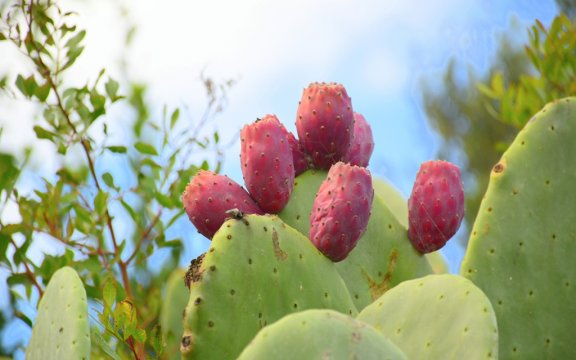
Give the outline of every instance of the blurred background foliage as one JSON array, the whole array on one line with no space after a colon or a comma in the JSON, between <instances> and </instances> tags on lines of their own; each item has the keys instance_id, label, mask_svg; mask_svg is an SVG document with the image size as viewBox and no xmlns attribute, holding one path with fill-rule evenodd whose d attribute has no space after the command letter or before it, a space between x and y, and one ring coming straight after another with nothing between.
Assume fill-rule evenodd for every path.
<instances>
[{"instance_id":1,"label":"blurred background foliage","mask_svg":"<svg viewBox=\"0 0 576 360\"><path fill-rule=\"evenodd\" d=\"M422 100L428 120L441 136L442 140L439 156L460 164L467 185L466 194L466 225L470 229L487 186L491 169L527 121L547 103L556 99L576 95L576 0L558 0L559 13L548 28L538 21L527 29L519 30L528 32L528 42L520 45L515 39L518 33L510 32L502 34L498 50L485 76L478 76L475 70L469 67L464 82L456 76L464 65L451 60L444 73L441 89L425 80L422 86ZM462 236L462 241L467 242L468 236Z\"/></svg>"}]
</instances>

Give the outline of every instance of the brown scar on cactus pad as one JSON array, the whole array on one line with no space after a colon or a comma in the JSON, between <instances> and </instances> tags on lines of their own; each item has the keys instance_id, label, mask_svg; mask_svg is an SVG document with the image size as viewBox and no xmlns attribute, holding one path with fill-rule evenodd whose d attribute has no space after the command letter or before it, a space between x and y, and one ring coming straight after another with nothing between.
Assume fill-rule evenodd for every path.
<instances>
[{"instance_id":1,"label":"brown scar on cactus pad","mask_svg":"<svg viewBox=\"0 0 576 360\"><path fill-rule=\"evenodd\" d=\"M186 287L190 289L191 284L197 282L201 280L203 271L201 269L201 265L205 255L205 252L199 256L191 261L189 268L185 275L184 280Z\"/></svg>"},{"instance_id":2,"label":"brown scar on cactus pad","mask_svg":"<svg viewBox=\"0 0 576 360\"><path fill-rule=\"evenodd\" d=\"M387 270L381 282L375 280L365 271L362 272L368 282L372 300L375 300L385 293L390 288L390 284L398 259L398 252L396 249L392 249L388 261L388 265Z\"/></svg>"},{"instance_id":3,"label":"brown scar on cactus pad","mask_svg":"<svg viewBox=\"0 0 576 360\"><path fill-rule=\"evenodd\" d=\"M272 228L272 242L273 244L275 257L279 260L282 261L286 260L287 256L287 253L281 249L278 238L278 234L275 228Z\"/></svg>"}]
</instances>

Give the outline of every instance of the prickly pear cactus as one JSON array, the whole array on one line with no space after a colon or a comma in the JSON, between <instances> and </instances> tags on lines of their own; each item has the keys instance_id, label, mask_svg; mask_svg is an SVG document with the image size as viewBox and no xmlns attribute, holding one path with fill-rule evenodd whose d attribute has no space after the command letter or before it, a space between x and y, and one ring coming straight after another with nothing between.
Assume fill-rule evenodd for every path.
<instances>
[{"instance_id":1,"label":"prickly pear cactus","mask_svg":"<svg viewBox=\"0 0 576 360\"><path fill-rule=\"evenodd\" d=\"M498 355L498 335L496 317L491 304L486 295L470 281L461 276L445 274L446 275L430 275L422 278L405 281L390 290L379 299L361 311L357 318L372 325L399 347L411 359L496 359Z\"/></svg>"},{"instance_id":2,"label":"prickly pear cactus","mask_svg":"<svg viewBox=\"0 0 576 360\"><path fill-rule=\"evenodd\" d=\"M189 300L185 316L185 328L181 343L181 350L185 359L235 359L260 329L289 313L315 308L327 308L355 316L357 312L351 297L333 263L321 254L306 237L280 220L277 216L247 215L240 219L228 220L214 236L210 248L201 261L196 261L187 277L192 280Z\"/></svg>"},{"instance_id":3,"label":"prickly pear cactus","mask_svg":"<svg viewBox=\"0 0 576 360\"><path fill-rule=\"evenodd\" d=\"M538 359L561 359L576 358L576 348L573 343L576 309L576 195L574 189L576 182L576 97L556 101L545 106L523 129L492 171L489 186L479 210L479 214L473 227L467 252L461 267L462 274L478 285L492 301L498 317L500 337L500 354L501 358Z\"/></svg>"},{"instance_id":4,"label":"prickly pear cactus","mask_svg":"<svg viewBox=\"0 0 576 360\"><path fill-rule=\"evenodd\" d=\"M371 360L402 359L406 358L402 351L377 330L365 323L331 310L308 310L287 316L261 330L241 354L238 360L264 360L275 359L279 360L302 359L327 359L340 360L358 359Z\"/></svg>"},{"instance_id":5,"label":"prickly pear cactus","mask_svg":"<svg viewBox=\"0 0 576 360\"><path fill-rule=\"evenodd\" d=\"M166 344L163 355L166 359L180 359L181 355L179 350L181 337L183 330L183 314L189 299L189 291L186 287L183 280L186 272L182 269L176 269L168 278L160 312L159 320L164 340Z\"/></svg>"},{"instance_id":6,"label":"prickly pear cactus","mask_svg":"<svg viewBox=\"0 0 576 360\"><path fill-rule=\"evenodd\" d=\"M372 207L371 215L366 232L346 259L336 264L337 269L348 287L358 309L362 309L376 299L386 291L402 281L432 273L432 269L425 257L417 253L408 240L405 227L398 222L379 196L375 196ZM309 219L315 195L327 173L323 171L309 170L296 178L295 185L290 201L279 215L284 221L304 234L308 234L310 225Z\"/></svg>"},{"instance_id":7,"label":"prickly pear cactus","mask_svg":"<svg viewBox=\"0 0 576 360\"><path fill-rule=\"evenodd\" d=\"M32 360L37 359L46 360L55 359L71 359L75 360L82 359L90 359L91 344L86 293L84 286L75 270L69 267L63 267L54 273L47 286L43 296L40 300L38 307L38 313L33 327L32 334L26 353L26 359Z\"/></svg>"}]
</instances>

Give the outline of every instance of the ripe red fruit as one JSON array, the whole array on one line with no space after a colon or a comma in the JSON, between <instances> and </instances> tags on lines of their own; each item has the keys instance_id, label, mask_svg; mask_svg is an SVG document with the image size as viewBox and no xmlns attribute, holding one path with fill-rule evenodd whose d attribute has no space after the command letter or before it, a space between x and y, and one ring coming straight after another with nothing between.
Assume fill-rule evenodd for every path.
<instances>
[{"instance_id":1,"label":"ripe red fruit","mask_svg":"<svg viewBox=\"0 0 576 360\"><path fill-rule=\"evenodd\" d=\"M352 142L354 120L351 99L342 85L335 83L311 83L303 92L297 113L296 126L299 139L306 153L310 155L315 168L328 169L332 165L344 158Z\"/></svg>"},{"instance_id":2,"label":"ripe red fruit","mask_svg":"<svg viewBox=\"0 0 576 360\"><path fill-rule=\"evenodd\" d=\"M267 115L251 124L245 125L241 131L241 167L246 187L252 197L266 213L278 213L285 207L293 190L295 174L292 149L288 139L288 132L275 115Z\"/></svg>"},{"instance_id":3,"label":"ripe red fruit","mask_svg":"<svg viewBox=\"0 0 576 360\"><path fill-rule=\"evenodd\" d=\"M370 172L365 168L339 162L330 168L327 177L321 185L315 198L310 219L310 226L309 237L313 244L326 256L335 262L345 259L349 253L354 248L366 229L370 215L374 194Z\"/></svg>"},{"instance_id":4,"label":"ripe red fruit","mask_svg":"<svg viewBox=\"0 0 576 360\"><path fill-rule=\"evenodd\" d=\"M371 127L365 119L363 115L355 112L354 115L354 122L353 139L350 147L347 153L344 157L343 161L358 166L367 167L374 149L374 142Z\"/></svg>"},{"instance_id":5,"label":"ripe red fruit","mask_svg":"<svg viewBox=\"0 0 576 360\"><path fill-rule=\"evenodd\" d=\"M464 194L460 171L456 165L445 161L429 161L422 164L416 178L411 195L408 201L409 219L408 236L414 247L421 253L427 253L435 251L443 247L448 240L457 232L464 216Z\"/></svg>"},{"instance_id":6,"label":"ripe red fruit","mask_svg":"<svg viewBox=\"0 0 576 360\"><path fill-rule=\"evenodd\" d=\"M258 206L250 196L247 191L238 184L226 176L217 174L210 171L200 170L192 179L185 189L182 199L185 210L190 220L201 234L211 239L216 232L221 226L228 216L227 210L237 209L247 214L262 214L264 213Z\"/></svg>"}]
</instances>

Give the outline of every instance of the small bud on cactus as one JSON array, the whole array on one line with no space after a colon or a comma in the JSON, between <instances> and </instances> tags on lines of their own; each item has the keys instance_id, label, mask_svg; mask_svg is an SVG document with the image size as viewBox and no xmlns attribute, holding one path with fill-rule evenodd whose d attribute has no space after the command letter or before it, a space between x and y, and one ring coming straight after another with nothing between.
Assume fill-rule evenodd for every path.
<instances>
[{"instance_id":1,"label":"small bud on cactus","mask_svg":"<svg viewBox=\"0 0 576 360\"><path fill-rule=\"evenodd\" d=\"M374 194L370 172L365 168L339 162L330 168L327 177L321 185L314 201L310 221L310 228L309 237L313 244L326 256L335 262L344 260L356 245L358 241L365 231L369 220Z\"/></svg>"},{"instance_id":2,"label":"small bud on cactus","mask_svg":"<svg viewBox=\"0 0 576 360\"><path fill-rule=\"evenodd\" d=\"M245 184L251 196L263 210L269 213L278 213L284 208L290 197L294 184L295 173L293 159L293 154L288 137L288 132L275 115L267 115L251 124L245 125L241 131L241 166Z\"/></svg>"},{"instance_id":3,"label":"small bud on cactus","mask_svg":"<svg viewBox=\"0 0 576 360\"><path fill-rule=\"evenodd\" d=\"M200 170L192 179L185 189L182 199L185 210L190 220L196 227L199 233L211 239L224 222L229 216L227 211L231 209L238 209L243 212L249 214L264 214L245 189L235 182L226 176L217 174L210 171Z\"/></svg>"},{"instance_id":4,"label":"small bud on cactus","mask_svg":"<svg viewBox=\"0 0 576 360\"><path fill-rule=\"evenodd\" d=\"M448 240L456 233L464 216L464 191L459 168L454 164L444 161L429 161L422 164L419 171L410 197L408 201L409 219L408 236L414 247L421 253L427 253L435 251L443 247Z\"/></svg>"},{"instance_id":5,"label":"small bud on cactus","mask_svg":"<svg viewBox=\"0 0 576 360\"><path fill-rule=\"evenodd\" d=\"M365 119L363 115L355 112L354 115L354 126L352 143L347 153L344 157L343 161L358 166L367 167L374 149L374 142L371 127Z\"/></svg>"},{"instance_id":6,"label":"small bud on cactus","mask_svg":"<svg viewBox=\"0 0 576 360\"><path fill-rule=\"evenodd\" d=\"M354 120L351 99L342 85L335 83L311 83L303 92L301 100L298 106L296 124L299 139L304 149L311 157L315 167L321 169L329 169L331 165L343 159L351 145L353 137L353 128Z\"/></svg>"}]
</instances>

